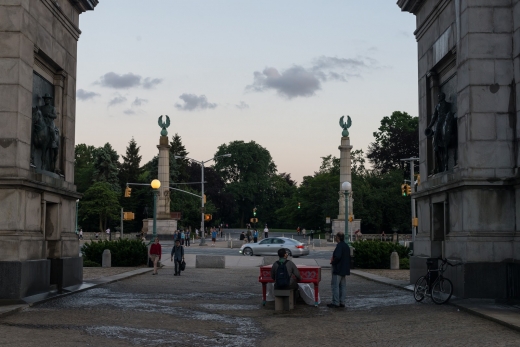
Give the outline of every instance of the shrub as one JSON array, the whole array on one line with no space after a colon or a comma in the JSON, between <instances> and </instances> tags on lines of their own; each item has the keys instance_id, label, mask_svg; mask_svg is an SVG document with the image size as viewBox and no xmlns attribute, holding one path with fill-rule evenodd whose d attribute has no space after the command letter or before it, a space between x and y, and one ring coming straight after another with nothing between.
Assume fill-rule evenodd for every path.
<instances>
[{"instance_id":1,"label":"shrub","mask_svg":"<svg viewBox=\"0 0 520 347\"><path fill-rule=\"evenodd\" d=\"M90 260L88 260L84 258L83 261L83 267L98 267L102 266L100 264Z\"/></svg>"},{"instance_id":2,"label":"shrub","mask_svg":"<svg viewBox=\"0 0 520 347\"><path fill-rule=\"evenodd\" d=\"M400 267L400 269L410 269L409 258L402 258L404 259L400 259L399 263Z\"/></svg>"},{"instance_id":3,"label":"shrub","mask_svg":"<svg viewBox=\"0 0 520 347\"><path fill-rule=\"evenodd\" d=\"M145 244L140 240L124 239L120 239L116 241L111 241L107 240L96 242L91 241L84 244L81 251L85 261L89 261L101 264L102 262L102 254L105 249L109 249L111 253L111 265L114 267L139 266L147 263L148 255L148 250Z\"/></svg>"},{"instance_id":4,"label":"shrub","mask_svg":"<svg viewBox=\"0 0 520 347\"><path fill-rule=\"evenodd\" d=\"M408 258L408 248L399 244L389 242L375 241L370 241L357 241L352 243L352 245L355 249L355 265L360 268L375 269L390 269L390 256L393 251L397 252L400 259Z\"/></svg>"}]
</instances>

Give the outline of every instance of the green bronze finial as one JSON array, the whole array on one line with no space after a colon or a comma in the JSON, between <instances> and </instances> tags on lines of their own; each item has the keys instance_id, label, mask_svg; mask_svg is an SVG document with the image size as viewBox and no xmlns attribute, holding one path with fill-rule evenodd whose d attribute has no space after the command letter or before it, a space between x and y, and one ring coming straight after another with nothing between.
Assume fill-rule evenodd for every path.
<instances>
[{"instance_id":1,"label":"green bronze finial","mask_svg":"<svg viewBox=\"0 0 520 347\"><path fill-rule=\"evenodd\" d=\"M350 128L352 123L350 116L347 115L347 123L344 123L343 118L344 120L344 116L341 117L339 123L340 125L343 129L342 136L344 137L348 137L349 135L348 127L349 128Z\"/></svg>"},{"instance_id":2,"label":"green bronze finial","mask_svg":"<svg viewBox=\"0 0 520 347\"><path fill-rule=\"evenodd\" d=\"M168 116L166 114L166 121L164 124L162 121L162 116L163 118L162 114L158 119L158 123L161 128L162 128L161 132L161 136L167 136L168 134L167 130L165 130L169 127L170 123L170 120Z\"/></svg>"}]
</instances>

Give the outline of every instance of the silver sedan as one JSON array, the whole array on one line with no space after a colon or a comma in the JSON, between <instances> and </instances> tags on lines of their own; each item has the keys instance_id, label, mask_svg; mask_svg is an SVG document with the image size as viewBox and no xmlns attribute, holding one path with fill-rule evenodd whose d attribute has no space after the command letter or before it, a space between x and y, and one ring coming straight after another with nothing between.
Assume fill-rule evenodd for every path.
<instances>
[{"instance_id":1,"label":"silver sedan","mask_svg":"<svg viewBox=\"0 0 520 347\"><path fill-rule=\"evenodd\" d=\"M273 237L264 239L257 243L250 243L244 244L238 252L246 256L261 255L277 255L278 250L282 248L286 249L289 256L297 257L307 255L309 254L309 248L302 243L296 240L284 237Z\"/></svg>"}]
</instances>

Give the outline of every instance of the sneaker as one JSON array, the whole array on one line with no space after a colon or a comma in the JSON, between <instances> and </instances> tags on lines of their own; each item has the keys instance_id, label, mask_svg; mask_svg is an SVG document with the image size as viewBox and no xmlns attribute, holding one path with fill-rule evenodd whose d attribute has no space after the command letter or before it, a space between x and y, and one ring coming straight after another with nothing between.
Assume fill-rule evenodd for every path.
<instances>
[{"instance_id":1,"label":"sneaker","mask_svg":"<svg viewBox=\"0 0 520 347\"><path fill-rule=\"evenodd\" d=\"M345 308L345 304L341 304L341 302L339 306L341 308Z\"/></svg>"},{"instance_id":2,"label":"sneaker","mask_svg":"<svg viewBox=\"0 0 520 347\"><path fill-rule=\"evenodd\" d=\"M339 306L331 303L332 304L327 304L327 307L332 308L339 308Z\"/></svg>"}]
</instances>

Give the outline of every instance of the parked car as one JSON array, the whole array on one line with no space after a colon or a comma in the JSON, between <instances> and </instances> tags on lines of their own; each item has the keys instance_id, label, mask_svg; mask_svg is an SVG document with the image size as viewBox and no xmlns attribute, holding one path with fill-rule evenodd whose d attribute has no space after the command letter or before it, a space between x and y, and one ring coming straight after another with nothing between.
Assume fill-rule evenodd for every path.
<instances>
[{"instance_id":1,"label":"parked car","mask_svg":"<svg viewBox=\"0 0 520 347\"><path fill-rule=\"evenodd\" d=\"M282 237L273 237L264 239L257 243L250 243L244 244L238 252L246 256L261 255L277 255L278 250L282 248L286 249L289 256L297 257L307 255L309 254L309 248L302 243L296 240L290 238Z\"/></svg>"}]
</instances>

